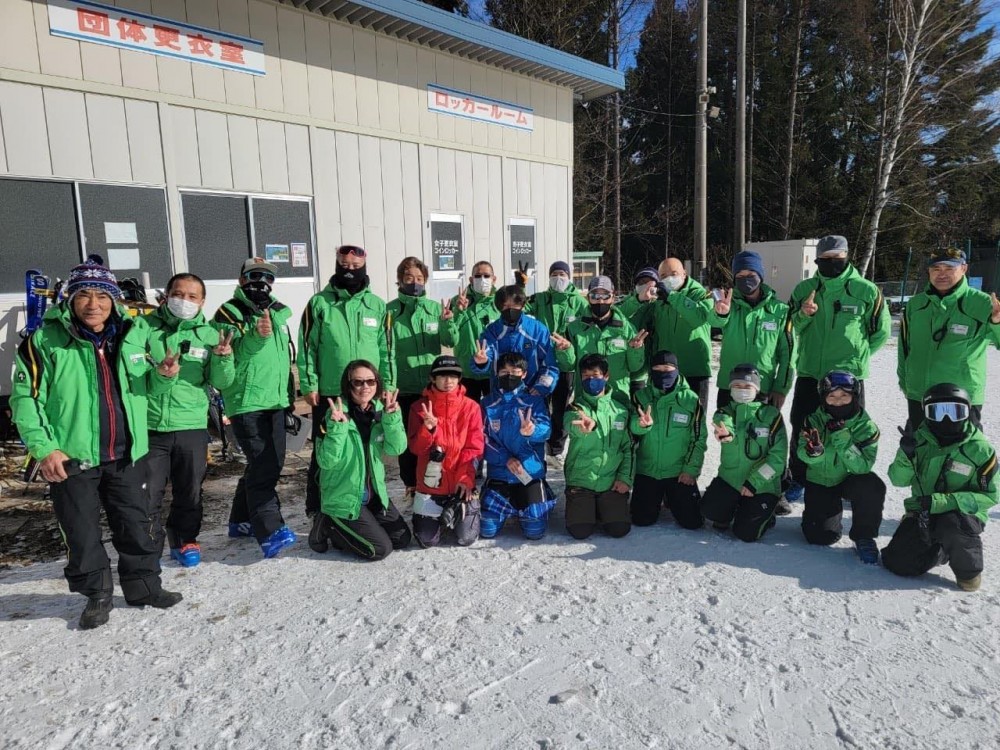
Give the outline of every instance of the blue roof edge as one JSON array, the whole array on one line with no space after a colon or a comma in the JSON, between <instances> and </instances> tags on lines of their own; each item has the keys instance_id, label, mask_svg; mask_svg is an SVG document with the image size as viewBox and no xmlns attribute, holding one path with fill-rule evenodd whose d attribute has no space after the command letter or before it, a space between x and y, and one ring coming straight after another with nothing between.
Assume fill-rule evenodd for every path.
<instances>
[{"instance_id":1,"label":"blue roof edge","mask_svg":"<svg viewBox=\"0 0 1000 750\"><path fill-rule=\"evenodd\" d=\"M465 41L517 56L527 61L606 85L620 91L625 89L625 77L623 73L614 69L523 38L516 35L434 7L416 0L351 0L354 4L385 13L456 37Z\"/></svg>"}]
</instances>

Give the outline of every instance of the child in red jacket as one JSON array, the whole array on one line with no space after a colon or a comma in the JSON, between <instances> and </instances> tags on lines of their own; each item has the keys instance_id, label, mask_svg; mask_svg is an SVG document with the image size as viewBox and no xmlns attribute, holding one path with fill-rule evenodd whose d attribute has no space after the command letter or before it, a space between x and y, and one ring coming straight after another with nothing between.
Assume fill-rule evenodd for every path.
<instances>
[{"instance_id":1,"label":"child in red jacket","mask_svg":"<svg viewBox=\"0 0 1000 750\"><path fill-rule=\"evenodd\" d=\"M443 527L453 529L459 546L469 546L478 538L480 527L480 510L478 498L473 495L477 468L484 450L483 422L480 406L465 395L465 388L460 384L462 369L458 360L450 356L438 356L432 364L429 385L410 410L408 425L408 448L417 458L417 486L413 507L413 530L420 544L427 548L439 544Z\"/></svg>"}]
</instances>

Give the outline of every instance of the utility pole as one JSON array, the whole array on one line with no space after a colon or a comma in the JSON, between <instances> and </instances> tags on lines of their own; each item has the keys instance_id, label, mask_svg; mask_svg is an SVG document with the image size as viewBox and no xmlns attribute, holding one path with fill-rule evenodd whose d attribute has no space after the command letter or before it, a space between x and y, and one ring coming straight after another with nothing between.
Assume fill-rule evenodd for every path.
<instances>
[{"instance_id":1,"label":"utility pole","mask_svg":"<svg viewBox=\"0 0 1000 750\"><path fill-rule=\"evenodd\" d=\"M706 114L709 95L708 86L708 0L700 0L698 36L699 50L696 89L697 97L695 114L696 134L695 157L695 185L694 236L698 278L703 284L706 280L707 256L706 246L707 156L707 125Z\"/></svg>"},{"instance_id":2,"label":"utility pole","mask_svg":"<svg viewBox=\"0 0 1000 750\"><path fill-rule=\"evenodd\" d=\"M734 219L733 252L738 254L745 246L746 169L745 151L746 147L746 19L747 9L746 0L738 0L737 59L736 84L736 105Z\"/></svg>"},{"instance_id":3,"label":"utility pole","mask_svg":"<svg viewBox=\"0 0 1000 750\"><path fill-rule=\"evenodd\" d=\"M614 95L614 124L613 128L614 136L613 174L614 186L614 238L615 282L616 288L622 288L622 257L621 250L622 228L621 199L621 113L620 92L616 91ZM620 11L619 0L612 0L609 22L609 31L611 50L611 67L617 71L619 62L620 28Z\"/></svg>"}]
</instances>

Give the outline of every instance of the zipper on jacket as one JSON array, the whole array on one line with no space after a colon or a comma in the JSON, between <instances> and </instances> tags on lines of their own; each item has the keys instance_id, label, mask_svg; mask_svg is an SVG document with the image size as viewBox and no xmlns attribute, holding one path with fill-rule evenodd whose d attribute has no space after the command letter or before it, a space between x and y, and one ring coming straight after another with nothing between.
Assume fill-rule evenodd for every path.
<instances>
[{"instance_id":1,"label":"zipper on jacket","mask_svg":"<svg viewBox=\"0 0 1000 750\"><path fill-rule=\"evenodd\" d=\"M109 425L109 433L108 454L110 458L115 459L116 430L115 411L110 381L111 377L110 369L106 361L105 348L105 343L96 347L104 394L107 401Z\"/></svg>"}]
</instances>

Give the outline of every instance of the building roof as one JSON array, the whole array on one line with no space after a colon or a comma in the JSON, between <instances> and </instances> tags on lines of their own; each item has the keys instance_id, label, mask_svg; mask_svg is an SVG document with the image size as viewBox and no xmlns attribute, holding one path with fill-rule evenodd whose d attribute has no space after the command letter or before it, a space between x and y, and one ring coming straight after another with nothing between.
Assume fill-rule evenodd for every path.
<instances>
[{"instance_id":1,"label":"building roof","mask_svg":"<svg viewBox=\"0 0 1000 750\"><path fill-rule=\"evenodd\" d=\"M596 98L624 89L624 74L613 69L413 0L277 0L283 4L302 9L414 43L570 88L585 100Z\"/></svg>"}]
</instances>

